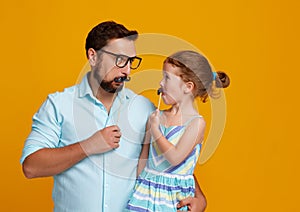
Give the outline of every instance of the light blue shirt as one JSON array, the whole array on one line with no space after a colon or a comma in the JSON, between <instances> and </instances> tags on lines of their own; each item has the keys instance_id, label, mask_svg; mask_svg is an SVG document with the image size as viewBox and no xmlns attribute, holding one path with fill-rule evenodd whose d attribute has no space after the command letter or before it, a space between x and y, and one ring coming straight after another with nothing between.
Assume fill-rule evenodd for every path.
<instances>
[{"instance_id":1,"label":"light blue shirt","mask_svg":"<svg viewBox=\"0 0 300 212\"><path fill-rule=\"evenodd\" d=\"M54 148L66 146L83 140L93 135L96 131L115 124L120 127L122 135L119 148L105 153L91 156L83 160L64 172L54 176L53 198L55 207L53 211L62 212L123 212L135 182L137 164L142 145L147 118L154 109L153 104L147 99L134 93L128 89L124 89L119 92L113 104L109 115L102 103L94 97L88 82L86 75L80 84L66 89L62 92L51 93L33 118L32 130L25 143L21 160L22 164L26 157L36 151L43 148Z\"/></svg>"}]
</instances>

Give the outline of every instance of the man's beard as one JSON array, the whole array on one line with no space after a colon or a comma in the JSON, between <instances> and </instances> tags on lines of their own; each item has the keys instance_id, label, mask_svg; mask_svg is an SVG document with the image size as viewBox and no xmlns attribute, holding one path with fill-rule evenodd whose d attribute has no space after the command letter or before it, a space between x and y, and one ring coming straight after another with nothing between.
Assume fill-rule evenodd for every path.
<instances>
[{"instance_id":1,"label":"man's beard","mask_svg":"<svg viewBox=\"0 0 300 212\"><path fill-rule=\"evenodd\" d=\"M113 85L113 82L115 81L108 81L102 80L100 83L100 87L106 91L110 93L115 93L120 91L123 87L123 85L118 87L119 88L115 88Z\"/></svg>"},{"instance_id":2,"label":"man's beard","mask_svg":"<svg viewBox=\"0 0 300 212\"><path fill-rule=\"evenodd\" d=\"M115 93L119 91L123 88L123 85L118 87L117 88L113 86L113 82L115 81L110 81L102 80L100 74L99 76L98 72L94 72L94 77L98 82L101 88L107 92L111 93Z\"/></svg>"}]
</instances>

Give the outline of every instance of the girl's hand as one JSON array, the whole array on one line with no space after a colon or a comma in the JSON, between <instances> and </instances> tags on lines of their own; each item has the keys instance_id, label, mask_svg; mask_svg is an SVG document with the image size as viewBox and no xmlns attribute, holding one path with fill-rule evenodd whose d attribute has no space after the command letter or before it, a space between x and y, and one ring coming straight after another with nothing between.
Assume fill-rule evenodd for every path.
<instances>
[{"instance_id":1,"label":"girl's hand","mask_svg":"<svg viewBox=\"0 0 300 212\"><path fill-rule=\"evenodd\" d=\"M150 121L151 127L154 126L152 127L157 127L158 129L160 122L159 115L159 111L157 108L150 116Z\"/></svg>"},{"instance_id":2,"label":"girl's hand","mask_svg":"<svg viewBox=\"0 0 300 212\"><path fill-rule=\"evenodd\" d=\"M163 136L162 135L159 128L160 121L159 114L159 110L157 109L156 111L151 114L149 118L150 126L150 130L151 134L154 138L156 141L159 137Z\"/></svg>"}]
</instances>

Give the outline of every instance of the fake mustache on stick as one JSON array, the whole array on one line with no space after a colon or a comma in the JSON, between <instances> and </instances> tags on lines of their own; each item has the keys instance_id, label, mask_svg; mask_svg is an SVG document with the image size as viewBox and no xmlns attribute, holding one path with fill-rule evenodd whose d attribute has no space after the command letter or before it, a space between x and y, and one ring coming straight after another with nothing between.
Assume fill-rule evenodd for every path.
<instances>
[{"instance_id":1,"label":"fake mustache on stick","mask_svg":"<svg viewBox=\"0 0 300 212\"><path fill-rule=\"evenodd\" d=\"M119 83L126 81L130 81L131 78L129 76L125 76L123 77L119 77L114 79L114 82Z\"/></svg>"},{"instance_id":2,"label":"fake mustache on stick","mask_svg":"<svg viewBox=\"0 0 300 212\"><path fill-rule=\"evenodd\" d=\"M159 88L157 91L157 95L159 95L158 108L157 106L158 111L160 109L161 99L162 92L162 88Z\"/></svg>"}]
</instances>

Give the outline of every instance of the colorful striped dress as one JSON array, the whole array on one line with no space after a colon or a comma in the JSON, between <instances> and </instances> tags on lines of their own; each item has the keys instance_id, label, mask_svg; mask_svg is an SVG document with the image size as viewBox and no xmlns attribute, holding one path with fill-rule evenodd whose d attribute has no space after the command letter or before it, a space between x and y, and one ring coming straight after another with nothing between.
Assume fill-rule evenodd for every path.
<instances>
[{"instance_id":1,"label":"colorful striped dress","mask_svg":"<svg viewBox=\"0 0 300 212\"><path fill-rule=\"evenodd\" d=\"M186 159L176 166L172 166L164 157L160 151L156 143L152 142L150 146L148 162L145 168L137 179L133 192L125 210L126 211L153 212L170 212L177 211L176 206L180 200L190 196L194 196L195 188L195 183L193 174L196 163L200 153L201 145L197 144L191 153L187 157ZM161 125L160 128L163 134L170 143L176 145L183 134L188 123L182 126L176 126L166 127ZM185 208L181 210L188 210Z\"/></svg>"}]
</instances>

